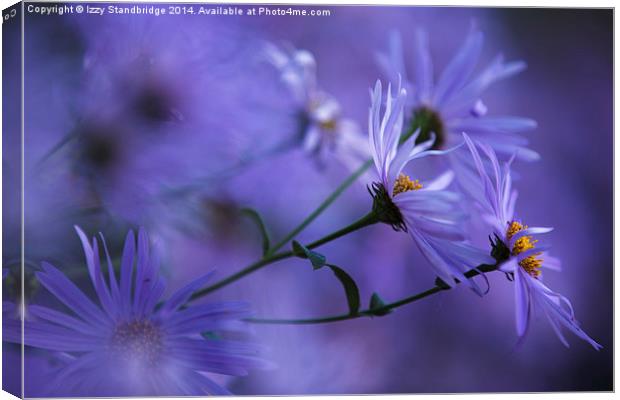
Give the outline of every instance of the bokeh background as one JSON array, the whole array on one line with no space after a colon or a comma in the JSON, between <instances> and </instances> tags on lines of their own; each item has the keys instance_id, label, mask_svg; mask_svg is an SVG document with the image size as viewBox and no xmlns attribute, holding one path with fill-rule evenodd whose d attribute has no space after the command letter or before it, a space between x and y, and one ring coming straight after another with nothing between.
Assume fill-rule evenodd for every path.
<instances>
[{"instance_id":1,"label":"bokeh background","mask_svg":"<svg viewBox=\"0 0 620 400\"><path fill-rule=\"evenodd\" d=\"M329 6L330 17L132 16L26 16L25 74L26 257L33 269L42 260L52 261L87 289L82 254L72 226L78 224L91 233L103 231L114 253L128 227L145 226L160 249L170 291L212 268L222 278L260 257L260 239L254 226L238 212L244 206L261 212L273 238L281 238L319 204L349 172L336 161L318 165L298 147L271 154L273 145L296 135L296 116L276 71L260 60L259 44L268 41L311 51L317 60L318 85L339 100L344 114L357 122L365 133L369 103L368 88L381 76L375 54L386 49L391 30L402 34L410 68L414 33L419 27L428 30L436 76L458 48L473 24L486 34L479 70L499 52L509 60L526 60L528 69L516 77L496 84L484 97L490 114L527 116L538 121L538 129L526 134L542 157L539 162L517 164L520 218L533 225L556 227L550 238L554 254L563 260L564 272L545 275L549 286L570 298L582 327L604 347L599 353L572 336L567 349L558 340L542 315L537 315L526 341L517 347L512 284L501 274L490 274L490 292L481 298L464 288L442 293L382 317L314 326L253 326L258 339L269 347L268 355L279 367L227 382L236 394L308 394L551 391L612 391L613 347L613 217L612 11L580 9L450 8ZM371 227L321 248L331 261L347 270L359 284L364 304L377 291L388 302L432 286L435 278L408 236L384 225ZM329 271L314 271L302 260L289 260L271 266L206 298L250 300L258 317L315 317L346 311L342 289ZM302 241L315 239L367 213L371 200L362 179L298 237ZM26 361L26 396L35 396L53 367L44 352L29 350ZM4 343L4 383L8 384L17 376L15 348ZM19 213L4 210L4 237L18 237ZM18 175L14 153L4 150L4 183ZM3 257L5 267L20 254L16 241L6 242ZM134 102L134 89L146 88L156 99ZM113 142L90 141L90 133L104 129ZM48 302L50 296L41 289L31 296L31 302ZM171 188L172 196L158 199L161 188ZM8 126L4 135L18 133L19 126ZM14 196L4 188L5 205Z\"/></svg>"}]
</instances>

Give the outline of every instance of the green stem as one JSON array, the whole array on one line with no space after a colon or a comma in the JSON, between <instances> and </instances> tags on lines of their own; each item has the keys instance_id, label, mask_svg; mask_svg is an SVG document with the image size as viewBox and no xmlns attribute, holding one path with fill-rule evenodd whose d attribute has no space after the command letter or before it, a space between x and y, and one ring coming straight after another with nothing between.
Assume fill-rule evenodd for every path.
<instances>
[{"instance_id":1,"label":"green stem","mask_svg":"<svg viewBox=\"0 0 620 400\"><path fill-rule=\"evenodd\" d=\"M236 273L229 276L221 280L210 286L197 291L190 297L189 301L193 301L234 282L266 266L281 260L296 256L292 251L287 251L271 255L267 254L261 259L249 265ZM373 213L369 213L353 223L349 225L307 245L307 249L313 249L360 229L379 222Z\"/></svg>"},{"instance_id":2,"label":"green stem","mask_svg":"<svg viewBox=\"0 0 620 400\"><path fill-rule=\"evenodd\" d=\"M73 140L77 138L77 136L73 131L64 137L55 145L47 152L40 158L36 165L36 170L39 170L50 158Z\"/></svg>"},{"instance_id":3,"label":"green stem","mask_svg":"<svg viewBox=\"0 0 620 400\"><path fill-rule=\"evenodd\" d=\"M329 323L333 322L356 319L364 317L369 317L381 315L400 307L420 300L442 291L451 289L446 284L437 279L435 286L422 292L412 295L391 303L386 304L380 308L368 309L362 310L354 314L342 314L318 318L300 319L280 319L248 318L244 321L259 324L305 325ZM465 273L465 278L470 279L483 273L490 272L496 270L499 265L489 265L483 264ZM457 284L461 282L456 281Z\"/></svg>"},{"instance_id":4,"label":"green stem","mask_svg":"<svg viewBox=\"0 0 620 400\"><path fill-rule=\"evenodd\" d=\"M368 160L363 164L351 175L336 188L313 212L279 242L272 247L268 253L268 254L273 254L292 240L312 222L326 209L350 186L361 176L366 172L373 162L372 160Z\"/></svg>"},{"instance_id":5,"label":"green stem","mask_svg":"<svg viewBox=\"0 0 620 400\"><path fill-rule=\"evenodd\" d=\"M370 159L365 162L336 188L314 211L296 227L280 241L271 247L261 260L256 261L238 272L208 287L202 289L194 293L189 301L195 300L232 283L272 263L295 256L291 251L275 253L292 240L320 215L326 209L348 188L373 165L373 160ZM322 238L306 246L309 249L315 248L361 228L378 222L377 218L372 212L361 218L361 219L346 227ZM401 144L411 136L417 128L426 129L424 121L415 121L412 125L402 136L400 140Z\"/></svg>"},{"instance_id":6,"label":"green stem","mask_svg":"<svg viewBox=\"0 0 620 400\"><path fill-rule=\"evenodd\" d=\"M376 223L379 221L374 213L370 212L353 223L318 240L313 242L306 246L308 249L312 249L334 240L338 238L346 235L355 231Z\"/></svg>"},{"instance_id":7,"label":"green stem","mask_svg":"<svg viewBox=\"0 0 620 400\"><path fill-rule=\"evenodd\" d=\"M174 197L186 195L203 189L207 184L218 181L231 178L234 174L238 173L260 161L269 157L277 155L293 146L292 142L284 142L276 146L256 155L250 157L242 158L236 163L210 175L197 178L191 183L183 186L167 189L162 193L166 196Z\"/></svg>"}]
</instances>

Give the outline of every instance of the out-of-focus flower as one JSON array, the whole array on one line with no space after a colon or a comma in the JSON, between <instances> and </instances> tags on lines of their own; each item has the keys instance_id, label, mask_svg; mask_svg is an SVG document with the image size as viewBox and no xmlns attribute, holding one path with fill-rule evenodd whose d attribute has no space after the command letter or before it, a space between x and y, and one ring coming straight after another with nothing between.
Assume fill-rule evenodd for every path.
<instances>
[{"instance_id":1,"label":"out-of-focus flower","mask_svg":"<svg viewBox=\"0 0 620 400\"><path fill-rule=\"evenodd\" d=\"M462 46L443 71L436 83L434 79L434 72L426 32L418 30L415 40L415 69L408 75L400 36L396 31L391 35L388 54L378 54L378 61L391 81L402 78L405 86L412 93L406 105L407 120L409 124L421 124L428 128L426 132L434 132L436 136L435 148L449 147L462 142L461 133L466 132L474 138L492 146L496 152L508 157L515 153L519 159L531 161L539 159L539 155L527 147L528 141L520 133L536 128L536 122L527 118L511 116L487 116L487 108L481 98L485 90L498 81L512 76L522 71L527 65L522 61L505 62L503 56L499 55L477 75L472 77L482 50L484 38L483 33L473 29L467 36ZM456 151L450 158L451 162L461 163L470 161L469 157L458 157L461 153ZM419 139L423 141L428 139L428 133Z\"/></svg>"},{"instance_id":2,"label":"out-of-focus flower","mask_svg":"<svg viewBox=\"0 0 620 400\"><path fill-rule=\"evenodd\" d=\"M435 140L434 136L416 146L420 131L416 132L399 147L403 121L403 110L407 95L406 90L399 87L394 98L391 93L391 84L388 88L384 114L380 119L382 103L382 89L381 82L377 81L372 96L369 117L369 139L374 161L380 180L372 185L372 192L374 199L373 210L382 222L390 224L394 229L408 232L433 267L436 273L446 284L453 286L456 278L462 282L466 282L479 293L479 289L474 281L465 279L464 273L482 264L494 264L493 258L464 241L465 237L462 223L465 217L457 208L459 197L456 193L445 190L452 181L453 174L449 171L425 185L401 172L407 163L413 160L432 155L442 155L449 151L430 150Z\"/></svg>"},{"instance_id":3,"label":"out-of-focus flower","mask_svg":"<svg viewBox=\"0 0 620 400\"><path fill-rule=\"evenodd\" d=\"M190 208L163 198L162 194L180 188L192 187L190 194L210 189L202 178L212 176L238 163L240 142L249 134L247 112L241 100L248 90L249 74L242 70L250 48L237 29L218 23L209 24L208 28L193 19L155 21L139 16L124 16L112 19L79 18L75 22L84 37L85 50L80 91L77 95L73 115L74 125L69 133L73 170L87 189L83 204L99 209L137 225L148 226L151 231L164 224L152 215L159 215L163 205L174 205L175 213L191 212Z\"/></svg>"},{"instance_id":4,"label":"out-of-focus flower","mask_svg":"<svg viewBox=\"0 0 620 400\"><path fill-rule=\"evenodd\" d=\"M324 163L330 156L334 156L351 169L355 169L370 156L370 152L359 126L352 120L342 117L341 106L334 97L320 89L317 83L316 70L317 66L314 56L308 50L288 49L282 49L268 42L265 46L265 53L268 61L280 71L281 78L293 97L295 104L299 109L298 114L301 135L299 139L305 152L316 157L317 161Z\"/></svg>"},{"instance_id":5,"label":"out-of-focus flower","mask_svg":"<svg viewBox=\"0 0 620 400\"><path fill-rule=\"evenodd\" d=\"M603 348L582 330L576 320L571 303L565 296L551 290L543 283L542 268L558 271L561 269L560 261L546 253L548 246L539 244L538 235L550 232L553 228L543 227L529 227L515 217L515 206L518 192L512 188L510 165L511 161L507 162L502 170L494 150L490 146L478 143L490 161L493 173L489 177L474 142L465 134L463 134L479 173L480 183L471 182L480 188L476 200L482 210L484 218L492 227L496 240L493 245L495 254L501 259L505 260L499 269L514 278L515 286L516 326L517 334L522 338L526 335L533 309L538 308L544 313L561 342L569 346L561 331L562 326L589 343L597 350Z\"/></svg>"},{"instance_id":6,"label":"out-of-focus flower","mask_svg":"<svg viewBox=\"0 0 620 400\"><path fill-rule=\"evenodd\" d=\"M48 263L42 263L42 272L36 273L40 283L72 312L68 313L33 304L30 308L32 320L27 322L25 329L25 344L59 353L64 364L50 385L51 392L66 395L176 395L227 394L227 390L215 383L207 374L212 373L235 376L245 375L251 369L269 365L259 357L260 346L244 339L244 325L238 320L249 315L248 305L240 302L224 302L183 307L194 291L205 285L211 274L199 278L177 291L165 301L160 301L166 286L157 270L158 260L149 250L148 238L144 230L140 231L136 242L132 231L127 236L120 265L120 278L117 277L102 236L108 272L107 280L100 264L100 256L96 237L91 243L80 229L76 228L84 249L88 270L98 301L94 302L61 272ZM9 337L10 341L18 342L16 337Z\"/></svg>"}]
</instances>

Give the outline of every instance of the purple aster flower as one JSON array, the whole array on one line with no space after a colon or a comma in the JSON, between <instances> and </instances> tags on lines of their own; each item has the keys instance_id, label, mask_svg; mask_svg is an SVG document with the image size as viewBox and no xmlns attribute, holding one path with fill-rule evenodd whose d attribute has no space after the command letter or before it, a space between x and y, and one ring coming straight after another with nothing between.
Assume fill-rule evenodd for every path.
<instances>
[{"instance_id":1,"label":"purple aster flower","mask_svg":"<svg viewBox=\"0 0 620 400\"><path fill-rule=\"evenodd\" d=\"M44 306L32 305L30 311L32 318L25 327L25 344L55 352L63 364L54 381L50 383L50 391L55 394L96 396L228 394L227 390L214 382L209 373L237 376L246 375L250 369L264 367L268 364L258 357L259 346L243 339L244 325L238 320L249 315L248 305L240 302L227 302L184 306L194 291L205 285L212 274L206 275L190 283L162 301L165 285L157 271L158 261L149 250L149 241L145 232L141 229L136 242L132 231L127 236L121 260L120 277L116 275L102 235L101 237L108 269L107 280L100 264L99 246L95 237L91 243L83 232L76 227L85 253L87 266L97 301L92 300L54 266L44 262L36 277L44 287L69 309L68 313Z\"/></svg>"},{"instance_id":2,"label":"purple aster flower","mask_svg":"<svg viewBox=\"0 0 620 400\"><path fill-rule=\"evenodd\" d=\"M509 161L501 168L494 150L486 144L477 143L489 160L493 171L492 175L487 174L483 162L473 141L464 133L464 137L471 153L479 174L480 182L471 184L480 187L476 200L482 211L483 218L492 226L495 237L494 252L501 253L501 258L506 260L500 265L500 270L509 274L515 283L516 329L520 339L526 335L533 310L537 308L543 312L563 345L569 345L562 333L561 326L566 328L580 338L588 342L597 350L603 347L588 336L580 327L575 317L571 302L564 296L551 290L543 283L542 268L557 271L561 269L560 260L547 254L548 247L539 243L538 235L553 231L548 227L529 227L515 216L515 206L518 193L513 189Z\"/></svg>"},{"instance_id":3,"label":"purple aster flower","mask_svg":"<svg viewBox=\"0 0 620 400\"><path fill-rule=\"evenodd\" d=\"M360 128L354 121L342 117L341 106L335 98L318 87L316 73L316 60L308 50L282 49L268 42L265 46L265 53L268 61L280 71L281 78L289 91L299 112L302 127L302 146L305 152L316 157L319 162L325 162L327 158L334 155L349 168L355 169L370 156L370 152Z\"/></svg>"},{"instance_id":4,"label":"purple aster flower","mask_svg":"<svg viewBox=\"0 0 620 400\"><path fill-rule=\"evenodd\" d=\"M400 34L394 32L391 37L388 54L379 54L378 61L392 81L402 78L405 86L411 93L406 106L406 111L410 125L416 120L423 120L430 131L434 132L436 136L435 149L453 146L462 142L461 133L464 131L474 138L489 144L496 152L508 157L517 152L519 159L531 161L538 159L539 155L527 147L528 141L520 133L536 128L536 122L527 118L511 116L487 116L487 107L481 99L483 92L497 81L510 77L522 71L527 65L522 61L505 62L501 53L477 75L472 76L482 51L484 36L480 31L472 30L467 36L462 46L452 59L435 83L433 76L433 65L428 45L427 34L421 30L416 35L415 58L417 65L410 76L407 72ZM454 152L450 158L450 162L456 162L455 169L458 174L458 165L471 161L468 156L459 158L460 152ZM421 137L422 141L429 137Z\"/></svg>"},{"instance_id":5,"label":"purple aster flower","mask_svg":"<svg viewBox=\"0 0 620 400\"><path fill-rule=\"evenodd\" d=\"M464 273L482 264L494 264L494 259L487 254L465 242L462 223L465 217L457 208L459 197L457 193L445 190L452 181L453 175L450 171L443 174L431 182L423 184L403 173L403 169L410 161L432 155L441 155L451 151L429 150L435 141L434 137L416 145L420 133L419 129L399 147L402 129L404 108L407 96L405 89L398 88L394 98L391 93L391 84L388 88L384 114L380 119L382 103L382 84L378 80L371 96L372 102L369 115L369 139L375 165L381 180L373 184L372 189L374 200L373 208L381 221L391 224L394 229L408 232L421 251L431 264L439 277L450 286L455 285L455 279L467 283L474 289L480 293L476 283L464 278Z\"/></svg>"},{"instance_id":6,"label":"purple aster flower","mask_svg":"<svg viewBox=\"0 0 620 400\"><path fill-rule=\"evenodd\" d=\"M182 211L197 220L194 210L180 200L175 204L163 195L178 189L191 187L193 194L210 186L202 181L203 177L217 176L219 172L237 164L241 147L251 131L246 123L249 112L242 101L250 89L248 83L250 74L243 74L248 58L257 53L238 29L227 24L214 22L206 26L194 18L166 19L153 19L143 15L127 15L113 18L81 18L74 20L83 37L85 49L78 93L71 98L76 98L71 126L67 131L73 173L85 189L82 204L148 228L152 232L163 225L160 215L173 208L178 215Z\"/></svg>"}]
</instances>

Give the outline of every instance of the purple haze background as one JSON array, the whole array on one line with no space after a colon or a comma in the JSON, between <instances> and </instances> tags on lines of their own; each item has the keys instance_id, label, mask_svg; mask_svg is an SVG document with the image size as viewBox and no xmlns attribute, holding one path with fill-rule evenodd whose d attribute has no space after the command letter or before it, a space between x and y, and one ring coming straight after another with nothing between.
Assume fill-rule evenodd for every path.
<instances>
[{"instance_id":1,"label":"purple haze background","mask_svg":"<svg viewBox=\"0 0 620 400\"><path fill-rule=\"evenodd\" d=\"M72 127L85 91L84 57L89 41L123 37L132 44L134 30L110 32L109 27L131 21L152 27L151 47L179 45L187 33L208 38L205 63L228 71L192 97L192 109L207 111L197 117L198 135L159 142L147 139L152 162L188 157L191 167L183 166L182 183L192 172L219 171L249 151L267 147L292 130L283 100L277 96L275 73L251 67L253 44L264 39L311 51L317 59L319 85L340 100L345 116L355 119L365 131L369 102L368 89L381 74L373 56L386 48L389 31L401 31L406 50L417 27L428 29L436 72L446 65L473 22L486 34L481 66L501 51L508 60L525 59L529 68L518 76L495 85L484 98L492 114L524 115L538 121L538 129L526 134L542 157L538 163L517 163L520 215L527 223L556 227L550 238L554 254L563 260L564 272L545 275L552 287L570 298L583 328L605 348L599 353L572 337L566 350L540 315L523 345L515 349L513 286L500 273L489 275L491 291L481 299L462 287L397 310L386 317L315 326L254 326L258 339L270 347L269 356L280 368L229 381L231 391L238 394L304 394L612 390L612 278L612 142L612 10L355 7L330 7L331 17L116 17L76 21L69 17L28 17L26 53L26 165L34 167L38 159ZM45 259L68 271L84 263L71 225L78 223L91 234L101 229L107 238L122 237L127 226L145 224L160 241L171 291L210 269L217 268L220 279L259 257L260 241L254 226L234 211L243 206L260 211L276 241L298 223L348 174L337 162L320 169L298 149L265 159L217 184L206 184L198 227L176 229L176 219L196 221L183 204L145 216L123 205L114 216L76 217L57 210L84 208L84 189L65 165L73 163L69 155L60 155L43 179L34 178L26 183L27 255L35 264ZM321 252L356 278L365 305L374 291L389 301L431 287L434 277L408 236L383 225L371 227L325 246ZM328 271L314 271L302 260L289 260L271 266L212 295L208 299L249 300L260 317L309 317L340 313L346 307L341 287ZM367 211L371 201L363 181L355 185L299 237L301 241L312 240L353 221ZM37 372L28 374L26 395L36 395L48 367L37 351L25 363ZM161 183L159 174L139 169L129 182ZM199 72L172 77L182 87L191 86ZM15 359L4 357L5 382L18 372L6 366ZM40 291L33 301L47 302L50 296ZM115 99L106 99L99 107L113 107ZM122 196L125 185L119 185L113 196Z\"/></svg>"}]
</instances>

